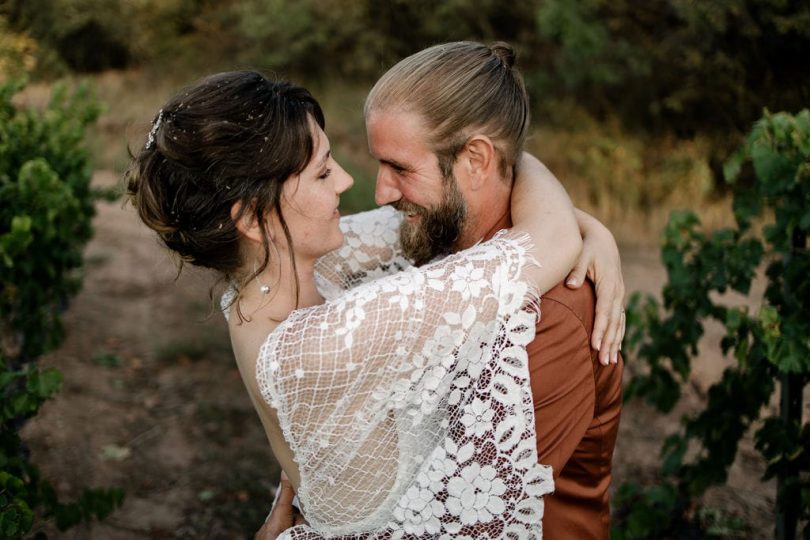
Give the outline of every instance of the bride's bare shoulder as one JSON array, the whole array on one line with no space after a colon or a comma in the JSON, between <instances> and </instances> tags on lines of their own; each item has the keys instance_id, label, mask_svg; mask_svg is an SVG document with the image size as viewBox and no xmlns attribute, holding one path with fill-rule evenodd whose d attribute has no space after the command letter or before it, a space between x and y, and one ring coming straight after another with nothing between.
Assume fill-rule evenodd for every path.
<instances>
[{"instance_id":1,"label":"bride's bare shoulder","mask_svg":"<svg viewBox=\"0 0 810 540\"><path fill-rule=\"evenodd\" d=\"M251 367L255 367L257 357L262 346L269 335L281 323L277 321L265 320L261 321L253 320L234 321L232 317L228 324L232 347L237 361L240 365L249 363Z\"/></svg>"}]
</instances>

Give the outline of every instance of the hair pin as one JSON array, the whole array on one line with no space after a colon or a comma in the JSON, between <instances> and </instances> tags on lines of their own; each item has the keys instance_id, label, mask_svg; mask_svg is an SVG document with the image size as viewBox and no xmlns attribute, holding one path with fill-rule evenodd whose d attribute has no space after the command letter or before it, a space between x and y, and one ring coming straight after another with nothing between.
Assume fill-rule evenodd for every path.
<instances>
[{"instance_id":1,"label":"hair pin","mask_svg":"<svg viewBox=\"0 0 810 540\"><path fill-rule=\"evenodd\" d=\"M147 150L153 147L155 143L155 138L158 130L162 122L163 118L163 111L161 108L155 120L148 135L148 138L145 147Z\"/></svg>"}]
</instances>

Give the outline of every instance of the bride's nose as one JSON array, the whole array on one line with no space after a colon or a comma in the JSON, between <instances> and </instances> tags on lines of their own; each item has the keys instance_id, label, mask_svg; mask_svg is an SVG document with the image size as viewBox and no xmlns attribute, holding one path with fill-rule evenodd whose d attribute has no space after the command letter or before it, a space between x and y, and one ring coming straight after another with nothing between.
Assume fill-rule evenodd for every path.
<instances>
[{"instance_id":1,"label":"bride's nose","mask_svg":"<svg viewBox=\"0 0 810 540\"><path fill-rule=\"evenodd\" d=\"M346 191L353 185L354 181L353 177L348 173L344 169L338 165L337 167L339 170L335 172L339 173L335 183L335 188L337 193L340 194Z\"/></svg>"}]
</instances>

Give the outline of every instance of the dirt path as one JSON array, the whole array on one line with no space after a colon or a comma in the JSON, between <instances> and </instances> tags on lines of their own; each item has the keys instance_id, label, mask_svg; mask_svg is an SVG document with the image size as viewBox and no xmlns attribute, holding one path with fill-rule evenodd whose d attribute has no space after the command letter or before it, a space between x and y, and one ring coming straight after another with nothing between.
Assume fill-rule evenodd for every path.
<instances>
[{"instance_id":1,"label":"dirt path","mask_svg":"<svg viewBox=\"0 0 810 540\"><path fill-rule=\"evenodd\" d=\"M51 523L40 524L52 537L93 539L192 538L240 538L252 535L265 516L278 470L232 360L224 322L207 299L208 278L200 273L185 272L176 283L171 259L128 207L123 210L120 203L99 203L95 237L87 249L85 286L65 315L67 341L41 363L58 367L65 376L64 388L24 430L35 460L64 496L76 496L81 486L120 486L127 492L124 506L104 522L54 534ZM709 384L718 378L726 362L715 353L704 353L696 365L693 384L677 411L663 418L638 402L625 405L615 461L615 486L626 480L652 480L658 468L660 446L665 436L677 429L679 416L698 407ZM774 485L758 483L764 468L748 439L731 471L729 486L712 490L705 498L710 506L743 517L753 528L748 538L770 537ZM623 251L626 282L631 290L658 291L665 277L655 251L634 249ZM114 185L118 179L110 172L99 172L93 180L99 185ZM707 344L719 339L719 328L709 328Z\"/></svg>"}]
</instances>

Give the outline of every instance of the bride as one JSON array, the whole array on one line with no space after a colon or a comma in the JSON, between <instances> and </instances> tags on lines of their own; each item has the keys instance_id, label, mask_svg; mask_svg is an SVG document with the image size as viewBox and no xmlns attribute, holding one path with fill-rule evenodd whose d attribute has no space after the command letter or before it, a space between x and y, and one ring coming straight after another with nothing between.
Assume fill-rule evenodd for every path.
<instances>
[{"instance_id":1,"label":"bride","mask_svg":"<svg viewBox=\"0 0 810 540\"><path fill-rule=\"evenodd\" d=\"M129 196L141 218L182 261L216 270L228 284L222 301L237 364L275 455L296 490L309 523L286 531L288 538L361 537L540 537L543 495L554 489L550 468L537 464L525 345L534 337L535 310L527 309L574 267L582 242L568 197L553 177L535 159L524 156L512 201L513 228L486 242L417 269L398 250L399 213L388 207L340 219L339 196L354 183L331 154L322 109L306 89L247 71L215 74L176 94L156 116L146 144L126 174Z\"/></svg>"}]
</instances>

